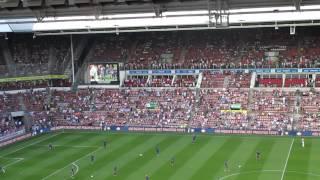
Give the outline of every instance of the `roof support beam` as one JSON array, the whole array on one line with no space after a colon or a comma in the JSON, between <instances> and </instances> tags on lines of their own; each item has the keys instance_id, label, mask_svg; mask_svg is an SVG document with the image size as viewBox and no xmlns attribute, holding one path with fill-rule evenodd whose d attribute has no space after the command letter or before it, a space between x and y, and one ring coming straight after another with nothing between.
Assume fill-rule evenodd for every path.
<instances>
[{"instance_id":1,"label":"roof support beam","mask_svg":"<svg viewBox=\"0 0 320 180\"><path fill-rule=\"evenodd\" d=\"M37 20L37 22L42 22L42 21L46 16L46 9L42 9L38 10L35 10L33 11L35 16Z\"/></svg>"},{"instance_id":2,"label":"roof support beam","mask_svg":"<svg viewBox=\"0 0 320 180\"><path fill-rule=\"evenodd\" d=\"M229 14L228 9L226 5L226 0L216 0L215 3L215 14L214 12L216 26L228 26L229 24Z\"/></svg>"},{"instance_id":3,"label":"roof support beam","mask_svg":"<svg viewBox=\"0 0 320 180\"><path fill-rule=\"evenodd\" d=\"M97 20L101 14L102 16L102 7L99 5L98 5L94 7L94 15Z\"/></svg>"},{"instance_id":4,"label":"roof support beam","mask_svg":"<svg viewBox=\"0 0 320 180\"><path fill-rule=\"evenodd\" d=\"M297 11L300 11L302 0L293 0L294 5Z\"/></svg>"}]
</instances>

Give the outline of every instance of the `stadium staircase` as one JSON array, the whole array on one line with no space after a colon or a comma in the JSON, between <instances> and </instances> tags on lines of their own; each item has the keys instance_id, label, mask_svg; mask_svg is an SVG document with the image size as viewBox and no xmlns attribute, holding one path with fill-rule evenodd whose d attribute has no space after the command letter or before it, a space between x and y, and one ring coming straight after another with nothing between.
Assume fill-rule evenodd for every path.
<instances>
[{"instance_id":1,"label":"stadium staircase","mask_svg":"<svg viewBox=\"0 0 320 180\"><path fill-rule=\"evenodd\" d=\"M50 45L49 50L49 56L48 65L50 74L54 74L56 71L56 70L60 69L58 67L60 62L58 62L58 60L54 57L56 57L55 55L57 52L56 53L52 45Z\"/></svg>"},{"instance_id":2,"label":"stadium staircase","mask_svg":"<svg viewBox=\"0 0 320 180\"><path fill-rule=\"evenodd\" d=\"M251 75L250 85L250 89L255 87L256 77L256 72L253 72Z\"/></svg>"},{"instance_id":3,"label":"stadium staircase","mask_svg":"<svg viewBox=\"0 0 320 180\"><path fill-rule=\"evenodd\" d=\"M51 104L52 94L52 92L50 88L48 88L46 89L47 95L45 100L45 104Z\"/></svg>"},{"instance_id":4,"label":"stadium staircase","mask_svg":"<svg viewBox=\"0 0 320 180\"><path fill-rule=\"evenodd\" d=\"M247 46L246 43L242 40L238 43L240 43L239 48L240 46L239 53L241 53L237 56L236 57L235 61L233 62L236 64L240 64L240 63L244 56L245 58L248 54L249 53L247 49L246 50Z\"/></svg>"},{"instance_id":5,"label":"stadium staircase","mask_svg":"<svg viewBox=\"0 0 320 180\"><path fill-rule=\"evenodd\" d=\"M197 112L200 106L201 97L200 93L201 89L201 85L203 76L203 73L200 73L198 77L198 78L195 90L195 102L190 113L189 120L188 119L189 124L188 122L188 127L190 127L195 113Z\"/></svg>"},{"instance_id":6,"label":"stadium staircase","mask_svg":"<svg viewBox=\"0 0 320 180\"><path fill-rule=\"evenodd\" d=\"M172 79L171 86L172 87L174 87L174 83L176 79L177 76L175 74Z\"/></svg>"},{"instance_id":7,"label":"stadium staircase","mask_svg":"<svg viewBox=\"0 0 320 180\"><path fill-rule=\"evenodd\" d=\"M132 44L128 53L128 55L124 61L125 62L126 62L132 58L132 57L135 53L136 48L138 43L138 40L135 40Z\"/></svg>"},{"instance_id":8,"label":"stadium staircase","mask_svg":"<svg viewBox=\"0 0 320 180\"><path fill-rule=\"evenodd\" d=\"M182 51L181 51L179 59L179 63L184 64L186 55L187 51L188 52L186 47L185 46L184 44L182 47Z\"/></svg>"},{"instance_id":9,"label":"stadium staircase","mask_svg":"<svg viewBox=\"0 0 320 180\"><path fill-rule=\"evenodd\" d=\"M84 54L84 57L86 53L87 53L85 49L92 46L93 43L91 38L91 41L89 36L84 36L79 39L75 38L74 38L73 42L74 60L75 68L75 72L77 72L77 68L80 60L81 55ZM63 69L63 74L69 76L67 77L71 77L72 75L72 63L71 50L69 49L68 53L64 59L63 63L62 64L64 71ZM89 44L89 40L91 42Z\"/></svg>"},{"instance_id":10,"label":"stadium staircase","mask_svg":"<svg viewBox=\"0 0 320 180\"><path fill-rule=\"evenodd\" d=\"M148 74L148 78L146 82L147 85L151 84L152 79L150 74L149 76Z\"/></svg>"},{"instance_id":11,"label":"stadium staircase","mask_svg":"<svg viewBox=\"0 0 320 180\"><path fill-rule=\"evenodd\" d=\"M16 66L9 48L8 41L6 40L0 40L0 49L2 49L3 56L6 63L7 69L8 67L9 73L10 75L14 75L14 76L16 75L15 68Z\"/></svg>"},{"instance_id":12,"label":"stadium staircase","mask_svg":"<svg viewBox=\"0 0 320 180\"><path fill-rule=\"evenodd\" d=\"M298 122L300 119L301 113L300 115L301 111L301 92L297 91L299 92L296 92L296 94L294 104L294 109L293 118L292 127L296 127L295 126Z\"/></svg>"},{"instance_id":13,"label":"stadium staircase","mask_svg":"<svg viewBox=\"0 0 320 180\"><path fill-rule=\"evenodd\" d=\"M177 63L184 64L187 52L188 52L188 47L190 40L190 36L188 34L184 34L183 37L182 39L181 37L181 49L179 57L179 62Z\"/></svg>"},{"instance_id":14,"label":"stadium staircase","mask_svg":"<svg viewBox=\"0 0 320 180\"><path fill-rule=\"evenodd\" d=\"M249 115L255 115L255 112L253 111L252 110L254 100L253 93L254 95L254 90L253 88L249 88L248 97L248 102L247 113L248 121L250 121Z\"/></svg>"},{"instance_id":15,"label":"stadium staircase","mask_svg":"<svg viewBox=\"0 0 320 180\"><path fill-rule=\"evenodd\" d=\"M25 112L25 114L23 118L23 121L26 128L24 128L28 131L30 129L31 129L33 122L32 123L32 118L28 110L27 111L27 107L25 105L23 97L24 98L23 96L19 96L17 97L18 99L20 110Z\"/></svg>"},{"instance_id":16,"label":"stadium staircase","mask_svg":"<svg viewBox=\"0 0 320 180\"><path fill-rule=\"evenodd\" d=\"M83 77L84 78L83 74L84 75L87 68L88 63L91 56L94 52L91 48L88 53L89 54L86 54L82 63L80 67L77 71L75 69L75 81L79 83L83 83L84 81Z\"/></svg>"},{"instance_id":17,"label":"stadium staircase","mask_svg":"<svg viewBox=\"0 0 320 180\"><path fill-rule=\"evenodd\" d=\"M300 59L302 55L302 52L301 52L303 48L301 44L301 40L299 40L297 44L297 59L301 60Z\"/></svg>"},{"instance_id":18,"label":"stadium staircase","mask_svg":"<svg viewBox=\"0 0 320 180\"><path fill-rule=\"evenodd\" d=\"M200 88L201 86L202 81L203 77L203 73L200 73L197 80L196 88Z\"/></svg>"},{"instance_id":19,"label":"stadium staircase","mask_svg":"<svg viewBox=\"0 0 320 180\"><path fill-rule=\"evenodd\" d=\"M190 112L188 122L188 128L191 127L192 120L194 116L194 114L198 111L200 104L201 97L200 94L200 88L196 88L195 91L196 95L195 93L195 102L193 106L191 111Z\"/></svg>"},{"instance_id":20,"label":"stadium staircase","mask_svg":"<svg viewBox=\"0 0 320 180\"><path fill-rule=\"evenodd\" d=\"M227 75L224 79L223 88L228 88L230 79L229 75L228 77Z\"/></svg>"},{"instance_id":21,"label":"stadium staircase","mask_svg":"<svg viewBox=\"0 0 320 180\"><path fill-rule=\"evenodd\" d=\"M67 68L65 69L63 74L66 75L66 76L71 78L72 80L71 76L72 78L72 69L71 68Z\"/></svg>"}]
</instances>

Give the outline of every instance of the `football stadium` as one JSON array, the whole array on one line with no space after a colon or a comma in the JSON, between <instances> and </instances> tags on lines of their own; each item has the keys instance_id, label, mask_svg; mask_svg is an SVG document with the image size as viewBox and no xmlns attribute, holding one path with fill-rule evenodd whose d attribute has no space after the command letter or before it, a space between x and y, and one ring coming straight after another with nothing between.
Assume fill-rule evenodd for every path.
<instances>
[{"instance_id":1,"label":"football stadium","mask_svg":"<svg viewBox=\"0 0 320 180\"><path fill-rule=\"evenodd\" d=\"M223 180L320 180L320 0L0 0L0 180Z\"/></svg>"}]
</instances>

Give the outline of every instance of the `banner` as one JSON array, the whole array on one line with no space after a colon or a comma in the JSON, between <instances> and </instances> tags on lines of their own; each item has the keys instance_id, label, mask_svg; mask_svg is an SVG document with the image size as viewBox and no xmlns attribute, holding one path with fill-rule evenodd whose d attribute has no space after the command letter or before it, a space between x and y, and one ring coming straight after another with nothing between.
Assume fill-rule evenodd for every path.
<instances>
[{"instance_id":1,"label":"banner","mask_svg":"<svg viewBox=\"0 0 320 180\"><path fill-rule=\"evenodd\" d=\"M198 74L205 71L208 71L212 73L219 72L235 72L233 73L242 72L246 73L248 72L252 72L268 74L279 73L320 73L320 68L305 68L301 69L295 68L245 68L241 69L182 69L172 70L168 69L162 70L131 70L127 71L127 74L132 75L193 75Z\"/></svg>"},{"instance_id":2,"label":"banner","mask_svg":"<svg viewBox=\"0 0 320 180\"><path fill-rule=\"evenodd\" d=\"M174 74L174 71L169 69L165 69L167 70L152 70L152 74Z\"/></svg>"},{"instance_id":3,"label":"banner","mask_svg":"<svg viewBox=\"0 0 320 180\"><path fill-rule=\"evenodd\" d=\"M128 73L130 75L148 75L149 73L149 71L147 70L129 70Z\"/></svg>"},{"instance_id":4,"label":"banner","mask_svg":"<svg viewBox=\"0 0 320 180\"><path fill-rule=\"evenodd\" d=\"M298 73L299 69L295 68L291 69L288 68L284 69L275 69L275 72L278 73Z\"/></svg>"},{"instance_id":5,"label":"banner","mask_svg":"<svg viewBox=\"0 0 320 180\"><path fill-rule=\"evenodd\" d=\"M247 114L247 110L221 110L222 113L228 113L226 112L233 113L238 113Z\"/></svg>"},{"instance_id":6,"label":"banner","mask_svg":"<svg viewBox=\"0 0 320 180\"><path fill-rule=\"evenodd\" d=\"M158 108L158 104L155 102L150 102L145 104L147 105L145 107L149 109L157 109Z\"/></svg>"},{"instance_id":7,"label":"banner","mask_svg":"<svg viewBox=\"0 0 320 180\"><path fill-rule=\"evenodd\" d=\"M5 78L0 79L0 83L3 82L11 82L24 81L41 80L59 79L66 79L69 77L65 75L44 75L42 76L37 76L21 77Z\"/></svg>"},{"instance_id":8,"label":"banner","mask_svg":"<svg viewBox=\"0 0 320 180\"><path fill-rule=\"evenodd\" d=\"M315 72L320 72L320 68L313 68L309 69L302 69L302 72L312 72L310 73Z\"/></svg>"},{"instance_id":9,"label":"banner","mask_svg":"<svg viewBox=\"0 0 320 180\"><path fill-rule=\"evenodd\" d=\"M179 70L175 70L175 73L178 74L194 74L195 72L195 70L189 69L183 69Z\"/></svg>"},{"instance_id":10,"label":"banner","mask_svg":"<svg viewBox=\"0 0 320 180\"><path fill-rule=\"evenodd\" d=\"M241 110L241 104L232 104L231 106L231 110Z\"/></svg>"}]
</instances>

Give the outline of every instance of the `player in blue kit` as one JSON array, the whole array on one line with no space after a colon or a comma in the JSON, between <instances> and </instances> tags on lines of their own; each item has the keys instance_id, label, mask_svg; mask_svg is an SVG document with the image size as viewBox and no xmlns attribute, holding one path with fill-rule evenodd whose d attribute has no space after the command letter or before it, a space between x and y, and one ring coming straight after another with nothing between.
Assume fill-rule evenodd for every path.
<instances>
[{"instance_id":1,"label":"player in blue kit","mask_svg":"<svg viewBox=\"0 0 320 180\"><path fill-rule=\"evenodd\" d=\"M196 139L196 135L194 135L192 139L192 143L195 143Z\"/></svg>"},{"instance_id":2,"label":"player in blue kit","mask_svg":"<svg viewBox=\"0 0 320 180\"><path fill-rule=\"evenodd\" d=\"M95 156L93 155L90 156L91 162L92 163L94 163L95 159Z\"/></svg>"},{"instance_id":3,"label":"player in blue kit","mask_svg":"<svg viewBox=\"0 0 320 180\"><path fill-rule=\"evenodd\" d=\"M175 157L172 157L170 161L171 166L174 166L175 162Z\"/></svg>"},{"instance_id":4,"label":"player in blue kit","mask_svg":"<svg viewBox=\"0 0 320 180\"><path fill-rule=\"evenodd\" d=\"M225 171L228 171L229 168L228 161L227 159L224 163Z\"/></svg>"},{"instance_id":5,"label":"player in blue kit","mask_svg":"<svg viewBox=\"0 0 320 180\"><path fill-rule=\"evenodd\" d=\"M106 139L103 143L104 149L108 148L107 147L107 143Z\"/></svg>"},{"instance_id":6,"label":"player in blue kit","mask_svg":"<svg viewBox=\"0 0 320 180\"><path fill-rule=\"evenodd\" d=\"M117 166L114 166L113 171L113 176L117 176L117 172L118 170Z\"/></svg>"},{"instance_id":7,"label":"player in blue kit","mask_svg":"<svg viewBox=\"0 0 320 180\"><path fill-rule=\"evenodd\" d=\"M50 143L48 146L49 150L53 150L53 145Z\"/></svg>"},{"instance_id":8,"label":"player in blue kit","mask_svg":"<svg viewBox=\"0 0 320 180\"><path fill-rule=\"evenodd\" d=\"M257 151L256 154L256 160L260 160L261 156L261 152L259 151Z\"/></svg>"},{"instance_id":9,"label":"player in blue kit","mask_svg":"<svg viewBox=\"0 0 320 180\"><path fill-rule=\"evenodd\" d=\"M5 172L5 168L0 165L0 170L4 175L6 171Z\"/></svg>"}]
</instances>

